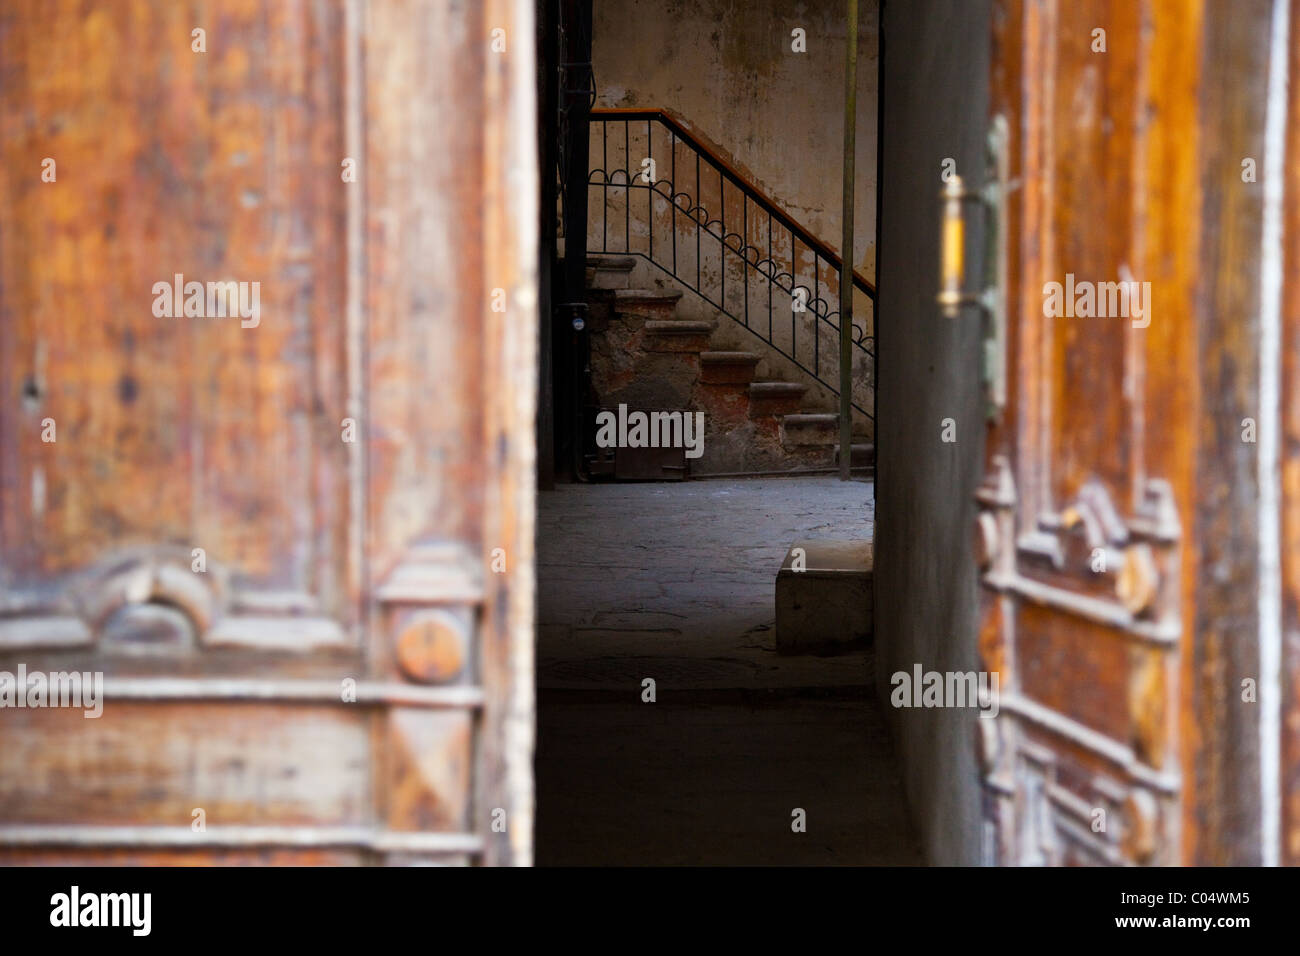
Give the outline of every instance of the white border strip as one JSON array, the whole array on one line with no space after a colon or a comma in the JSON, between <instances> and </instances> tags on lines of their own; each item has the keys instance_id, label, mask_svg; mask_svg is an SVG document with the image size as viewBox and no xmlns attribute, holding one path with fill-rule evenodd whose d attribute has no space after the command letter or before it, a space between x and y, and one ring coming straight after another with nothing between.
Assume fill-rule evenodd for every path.
<instances>
[{"instance_id":1,"label":"white border strip","mask_svg":"<svg viewBox=\"0 0 1300 956\"><path fill-rule=\"evenodd\" d=\"M1258 484L1259 596L1261 863L1266 866L1278 866L1281 843L1281 663L1282 649L1280 539L1281 496L1279 479L1282 297L1283 275L1283 211L1288 69L1289 0L1274 0L1271 28L1263 168L1263 227L1261 257L1260 348L1260 400L1258 430Z\"/></svg>"}]
</instances>

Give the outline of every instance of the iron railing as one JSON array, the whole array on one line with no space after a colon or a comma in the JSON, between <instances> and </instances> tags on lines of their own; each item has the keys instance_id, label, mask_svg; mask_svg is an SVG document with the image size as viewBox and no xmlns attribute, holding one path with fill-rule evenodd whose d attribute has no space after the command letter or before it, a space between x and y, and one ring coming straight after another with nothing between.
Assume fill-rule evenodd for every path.
<instances>
[{"instance_id":1,"label":"iron railing","mask_svg":"<svg viewBox=\"0 0 1300 956\"><path fill-rule=\"evenodd\" d=\"M840 256L773 202L666 110L593 108L590 117L588 189L601 191L588 216L587 251L594 254L634 255L642 257L750 331L838 396ZM875 287L855 271L853 275L853 408L873 420Z\"/></svg>"}]
</instances>

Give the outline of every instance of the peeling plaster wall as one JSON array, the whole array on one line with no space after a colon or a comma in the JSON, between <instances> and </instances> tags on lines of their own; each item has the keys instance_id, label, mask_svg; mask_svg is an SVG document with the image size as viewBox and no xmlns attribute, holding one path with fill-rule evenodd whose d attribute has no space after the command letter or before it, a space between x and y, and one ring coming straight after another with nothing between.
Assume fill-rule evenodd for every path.
<instances>
[{"instance_id":1,"label":"peeling plaster wall","mask_svg":"<svg viewBox=\"0 0 1300 956\"><path fill-rule=\"evenodd\" d=\"M788 5L772 2L595 0L593 54L598 107L664 108L679 116L693 133L816 237L838 252L841 244L844 54L844 0L826 0ZM655 198L653 224L646 225L647 192L633 189L630 214L625 190L589 189L588 250L648 254L667 269L674 222L677 226L677 281L648 262L638 261L636 288L673 288L687 293L677 307L678 318L716 320L712 349L757 350L765 356L761 375L808 385L802 411L836 411L836 395L826 384L838 381L836 321L792 311L792 299L732 254L724 261L716 238L697 245L694 227L684 213L674 218L666 199ZM722 197L717 174L705 166L697 184L693 152L678 144L675 187L707 209L711 220L723 216L727 233L739 233L748 224L747 240L765 256L770 241L773 259L833 312L838 312L838 275L801 243L792 264L789 234L778 224L772 237L752 204L744 219L740 192L728 184ZM875 276L877 0L859 0L855 223L856 270L871 280ZM652 132L639 122L629 129L626 147L622 125L592 125L590 168L641 174L645 157L655 157L658 180L671 176L668 132L655 124ZM875 370L867 351L854 348L854 401L870 410ZM875 334L874 308L865 293L854 291L854 323L867 338ZM874 430L865 413L853 411L855 440L870 441ZM806 53L792 51L794 29L803 28ZM691 289L725 305L732 322ZM761 344L770 335L776 349ZM740 323L748 315L752 332ZM805 370L815 367L822 381Z\"/></svg>"},{"instance_id":2,"label":"peeling plaster wall","mask_svg":"<svg viewBox=\"0 0 1300 956\"><path fill-rule=\"evenodd\" d=\"M789 3L770 0L594 0L593 57L598 107L668 108L688 122L694 130L817 237L839 252L841 231L845 27L843 0ZM855 268L870 280L875 274L877 70L877 2L859 0L859 25L855 213ZM791 52L792 32L798 26L806 31L807 53Z\"/></svg>"}]
</instances>

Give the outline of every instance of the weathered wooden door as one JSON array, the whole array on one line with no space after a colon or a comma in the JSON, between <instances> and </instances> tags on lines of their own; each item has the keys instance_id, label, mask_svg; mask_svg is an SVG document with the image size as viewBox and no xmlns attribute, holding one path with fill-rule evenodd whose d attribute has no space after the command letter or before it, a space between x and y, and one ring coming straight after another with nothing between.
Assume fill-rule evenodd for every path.
<instances>
[{"instance_id":1,"label":"weathered wooden door","mask_svg":"<svg viewBox=\"0 0 1300 956\"><path fill-rule=\"evenodd\" d=\"M1273 727L1282 742L1275 777L1264 775L1268 785L1278 786L1280 806L1278 810L1279 862L1291 866L1300 865L1300 0L1289 0L1286 23L1275 25L1274 44L1285 42L1289 53L1287 101L1278 132L1285 162L1278 171L1276 221L1269 224L1277 231L1269 236L1280 242L1279 256L1268 276L1276 283L1279 338L1277 353L1271 356L1275 371L1280 407L1280 436L1274 448L1279 464L1279 513L1274 512L1280 537L1280 626L1275 637L1278 646L1277 679L1281 692Z\"/></svg>"},{"instance_id":2,"label":"weathered wooden door","mask_svg":"<svg viewBox=\"0 0 1300 956\"><path fill-rule=\"evenodd\" d=\"M0 693L0 861L225 862L530 862L532 533L536 203L532 4L515 0L482 3L239 0L97 4L45 0L0 8L0 673ZM104 680L100 716L38 698L16 675L69 684L71 673Z\"/></svg>"},{"instance_id":3,"label":"weathered wooden door","mask_svg":"<svg viewBox=\"0 0 1300 956\"><path fill-rule=\"evenodd\" d=\"M980 645L984 666L1001 671L1000 716L978 722L985 783L986 860L1005 864L1242 863L1266 860L1271 793L1260 786L1270 747L1262 697L1250 700L1247 680L1271 694L1259 635L1266 633L1266 564L1259 509L1268 485L1258 466L1260 446L1245 426L1277 427L1261 400L1261 274L1265 177L1281 174L1265 163L1272 2L1224 4L1195 0L999 0L994 7L991 179L1002 183L991 255L1004 306L986 316L991 419L977 533L984 609ZM1247 157L1260 167L1258 179L1245 176Z\"/></svg>"}]
</instances>

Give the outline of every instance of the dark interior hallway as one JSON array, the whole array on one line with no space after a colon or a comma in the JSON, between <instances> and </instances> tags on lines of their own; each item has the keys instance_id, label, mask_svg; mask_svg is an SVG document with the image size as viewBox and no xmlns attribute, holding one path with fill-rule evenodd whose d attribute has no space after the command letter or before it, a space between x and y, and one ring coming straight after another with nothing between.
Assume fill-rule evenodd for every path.
<instances>
[{"instance_id":1,"label":"dark interior hallway","mask_svg":"<svg viewBox=\"0 0 1300 956\"><path fill-rule=\"evenodd\" d=\"M776 655L774 639L774 577L787 549L797 537L870 538L872 484L823 478L785 478L642 484L564 486L539 496L539 597L537 801L537 861L546 864L916 864L921 858L903 805L897 768L872 687L874 666L867 648L831 657ZM654 680L655 702L643 701L645 679ZM797 810L805 811L806 832L793 830Z\"/></svg>"}]
</instances>

